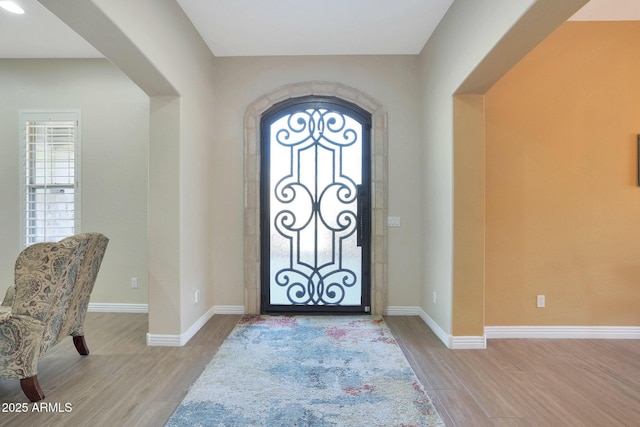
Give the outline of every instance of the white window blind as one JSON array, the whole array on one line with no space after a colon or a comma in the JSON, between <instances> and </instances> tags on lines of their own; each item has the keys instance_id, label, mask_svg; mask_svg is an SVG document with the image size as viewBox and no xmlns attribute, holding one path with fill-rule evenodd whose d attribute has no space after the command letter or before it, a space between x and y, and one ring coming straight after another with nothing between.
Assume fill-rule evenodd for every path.
<instances>
[{"instance_id":1,"label":"white window blind","mask_svg":"<svg viewBox=\"0 0 640 427\"><path fill-rule=\"evenodd\" d=\"M24 235L23 243L27 246L38 242L49 241L58 241L75 233L78 216L77 177L78 113L61 113L55 114L37 113L23 113L24 145L24 198L23 209Z\"/></svg>"}]
</instances>

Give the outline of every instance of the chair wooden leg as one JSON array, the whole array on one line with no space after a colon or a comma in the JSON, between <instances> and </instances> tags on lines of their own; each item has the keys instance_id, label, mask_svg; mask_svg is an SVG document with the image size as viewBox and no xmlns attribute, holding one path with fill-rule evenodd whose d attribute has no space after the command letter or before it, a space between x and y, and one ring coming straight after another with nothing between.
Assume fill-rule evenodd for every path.
<instances>
[{"instance_id":1,"label":"chair wooden leg","mask_svg":"<svg viewBox=\"0 0 640 427\"><path fill-rule=\"evenodd\" d=\"M89 350L85 341L84 336L74 336L73 338L73 342L76 348L80 355L87 355L89 354Z\"/></svg>"},{"instance_id":2,"label":"chair wooden leg","mask_svg":"<svg viewBox=\"0 0 640 427\"><path fill-rule=\"evenodd\" d=\"M26 396L31 402L35 402L43 399L45 396L40 386L36 375L31 377L20 379L20 384L23 391Z\"/></svg>"}]
</instances>

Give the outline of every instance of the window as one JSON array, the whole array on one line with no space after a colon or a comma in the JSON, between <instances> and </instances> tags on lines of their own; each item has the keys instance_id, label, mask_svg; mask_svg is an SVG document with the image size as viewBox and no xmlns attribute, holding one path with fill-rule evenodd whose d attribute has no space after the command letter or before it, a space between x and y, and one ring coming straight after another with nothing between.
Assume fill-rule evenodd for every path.
<instances>
[{"instance_id":1,"label":"window","mask_svg":"<svg viewBox=\"0 0 640 427\"><path fill-rule=\"evenodd\" d=\"M23 157L21 175L23 180L22 195L23 199L21 216L23 221L22 234L22 244L26 246L43 241L57 241L74 234L79 228L79 143L79 112L64 112L48 113L22 112L21 117Z\"/></svg>"}]
</instances>

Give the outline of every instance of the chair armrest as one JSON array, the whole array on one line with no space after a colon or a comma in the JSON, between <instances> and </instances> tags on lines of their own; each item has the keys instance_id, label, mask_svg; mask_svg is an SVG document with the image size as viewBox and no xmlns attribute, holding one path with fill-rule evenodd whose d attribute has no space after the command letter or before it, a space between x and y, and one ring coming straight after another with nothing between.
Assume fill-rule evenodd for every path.
<instances>
[{"instance_id":1,"label":"chair armrest","mask_svg":"<svg viewBox=\"0 0 640 427\"><path fill-rule=\"evenodd\" d=\"M3 301L0 305L5 306L12 306L15 298L15 285L13 285L8 288Z\"/></svg>"},{"instance_id":2,"label":"chair armrest","mask_svg":"<svg viewBox=\"0 0 640 427\"><path fill-rule=\"evenodd\" d=\"M0 380L9 379L20 379L30 377L37 374L37 364L40 353L40 348L44 331L44 324L40 321L31 317L22 315L16 315L12 313L2 313L0 317Z\"/></svg>"}]
</instances>

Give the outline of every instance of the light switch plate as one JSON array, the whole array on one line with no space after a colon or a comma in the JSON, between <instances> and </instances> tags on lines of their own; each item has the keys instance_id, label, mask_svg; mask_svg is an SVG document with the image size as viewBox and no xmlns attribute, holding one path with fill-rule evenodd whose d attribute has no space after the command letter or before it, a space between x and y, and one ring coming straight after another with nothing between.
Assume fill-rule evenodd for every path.
<instances>
[{"instance_id":1,"label":"light switch plate","mask_svg":"<svg viewBox=\"0 0 640 427\"><path fill-rule=\"evenodd\" d=\"M390 227L400 227L400 217L397 217L389 216L387 221L387 225Z\"/></svg>"}]
</instances>

